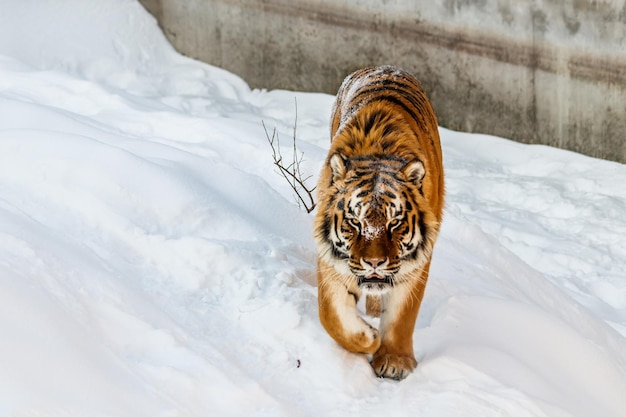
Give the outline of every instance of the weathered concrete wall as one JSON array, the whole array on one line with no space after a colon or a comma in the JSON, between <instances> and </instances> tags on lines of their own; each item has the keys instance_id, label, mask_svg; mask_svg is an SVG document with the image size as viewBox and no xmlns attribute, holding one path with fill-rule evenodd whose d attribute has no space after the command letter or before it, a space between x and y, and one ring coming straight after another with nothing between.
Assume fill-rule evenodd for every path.
<instances>
[{"instance_id":1,"label":"weathered concrete wall","mask_svg":"<svg viewBox=\"0 0 626 417\"><path fill-rule=\"evenodd\" d=\"M626 0L445 0L435 1L364 0L140 0L156 16L172 44L183 53L229 70L241 76L253 87L335 92L344 76L358 67L381 64L398 65L411 71L419 78L433 103L440 125L459 130L493 134L529 143L541 143L565 148L626 163Z\"/></svg>"}]
</instances>

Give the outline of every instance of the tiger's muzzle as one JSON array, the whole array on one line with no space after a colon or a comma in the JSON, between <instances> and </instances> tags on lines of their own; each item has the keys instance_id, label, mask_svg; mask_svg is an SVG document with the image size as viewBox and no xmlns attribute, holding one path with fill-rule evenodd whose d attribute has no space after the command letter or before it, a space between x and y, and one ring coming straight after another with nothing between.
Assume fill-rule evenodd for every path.
<instances>
[{"instance_id":1,"label":"tiger's muzzle","mask_svg":"<svg viewBox=\"0 0 626 417\"><path fill-rule=\"evenodd\" d=\"M360 262L362 269L356 272L359 287L364 290L378 292L385 291L393 286L393 281L392 274L387 269L389 262L389 258L371 258L363 257Z\"/></svg>"},{"instance_id":2,"label":"tiger's muzzle","mask_svg":"<svg viewBox=\"0 0 626 417\"><path fill-rule=\"evenodd\" d=\"M375 275L367 277L361 276L357 277L358 286L362 291L374 293L382 293L386 292L391 289L394 285L392 277L388 275L384 276Z\"/></svg>"}]
</instances>

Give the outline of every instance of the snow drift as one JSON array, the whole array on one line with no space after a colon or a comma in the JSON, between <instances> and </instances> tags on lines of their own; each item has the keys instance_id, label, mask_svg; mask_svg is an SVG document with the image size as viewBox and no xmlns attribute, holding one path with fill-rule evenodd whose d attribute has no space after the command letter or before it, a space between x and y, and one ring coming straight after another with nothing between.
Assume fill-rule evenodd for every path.
<instances>
[{"instance_id":1,"label":"snow drift","mask_svg":"<svg viewBox=\"0 0 626 417\"><path fill-rule=\"evenodd\" d=\"M251 90L237 75L177 55L167 43L152 18L134 1L5 1L0 4L0 281L0 411L2 415L151 416L333 416L386 414L396 416L626 416L626 166L540 146L526 146L498 138L441 130L447 181L447 209L414 339L419 367L401 383L375 379L366 358L342 351L318 324L312 218L297 206L289 187L275 171L261 122L276 128L287 155L297 108L297 137L305 158L302 168L315 179L328 147L328 119L333 97L322 94Z\"/></svg>"}]
</instances>

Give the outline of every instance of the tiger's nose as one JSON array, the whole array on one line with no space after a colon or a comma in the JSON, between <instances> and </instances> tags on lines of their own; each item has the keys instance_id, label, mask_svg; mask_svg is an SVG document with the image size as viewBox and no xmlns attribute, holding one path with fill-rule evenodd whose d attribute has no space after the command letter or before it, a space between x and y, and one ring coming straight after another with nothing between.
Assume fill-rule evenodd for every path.
<instances>
[{"instance_id":1,"label":"tiger's nose","mask_svg":"<svg viewBox=\"0 0 626 417\"><path fill-rule=\"evenodd\" d=\"M386 262L387 258L363 258L364 263L365 263L373 268L376 268Z\"/></svg>"}]
</instances>

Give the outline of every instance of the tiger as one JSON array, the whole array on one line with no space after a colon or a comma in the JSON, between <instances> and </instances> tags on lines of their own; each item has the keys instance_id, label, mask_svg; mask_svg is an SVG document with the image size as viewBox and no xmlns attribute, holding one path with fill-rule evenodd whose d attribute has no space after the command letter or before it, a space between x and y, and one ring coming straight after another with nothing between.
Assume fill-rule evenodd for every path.
<instances>
[{"instance_id":1,"label":"tiger","mask_svg":"<svg viewBox=\"0 0 626 417\"><path fill-rule=\"evenodd\" d=\"M401 380L408 376L417 366L413 348L413 332L428 278L434 245L439 233L444 203L444 174L437 120L428 98L416 78L404 70L390 66L360 69L347 76L339 88L331 114L331 144L317 183L318 208L314 220L314 236L317 252L317 275L319 319L326 332L341 346L348 351L367 355L374 372L379 377ZM366 314L380 315L379 327L375 328L360 315L357 303L365 295Z\"/></svg>"}]
</instances>

